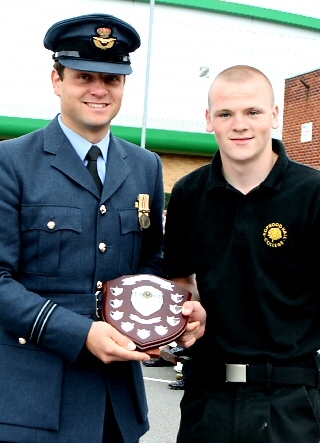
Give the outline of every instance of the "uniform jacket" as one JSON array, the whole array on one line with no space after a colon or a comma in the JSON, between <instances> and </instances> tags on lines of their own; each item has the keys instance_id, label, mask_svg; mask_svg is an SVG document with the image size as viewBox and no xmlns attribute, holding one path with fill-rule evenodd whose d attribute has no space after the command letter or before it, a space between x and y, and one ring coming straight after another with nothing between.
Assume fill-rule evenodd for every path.
<instances>
[{"instance_id":1,"label":"uniform jacket","mask_svg":"<svg viewBox=\"0 0 320 443\"><path fill-rule=\"evenodd\" d=\"M47 127L19 138L0 142L0 419L0 440L19 442L101 443L106 394L109 391L115 414L125 442L136 442L148 429L146 398L140 362L122 362L105 365L85 350L85 341L96 312L95 294L103 282L125 275L144 273L161 275L162 249L162 214L164 201L162 167L158 155L111 135L104 188L100 199L94 180L61 130L56 117ZM140 230L135 204L139 193L150 194L150 228Z\"/></svg>"}]
</instances>

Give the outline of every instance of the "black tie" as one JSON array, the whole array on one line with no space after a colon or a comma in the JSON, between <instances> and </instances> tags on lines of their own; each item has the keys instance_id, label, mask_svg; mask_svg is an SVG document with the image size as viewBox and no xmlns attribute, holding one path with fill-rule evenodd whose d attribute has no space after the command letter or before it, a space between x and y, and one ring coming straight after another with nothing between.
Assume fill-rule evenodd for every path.
<instances>
[{"instance_id":1,"label":"black tie","mask_svg":"<svg viewBox=\"0 0 320 443\"><path fill-rule=\"evenodd\" d=\"M86 158L88 161L87 168L91 174L95 182L100 193L101 195L102 187L102 183L97 170L97 160L100 155L101 155L101 151L99 147L94 145L92 145L88 152L86 156Z\"/></svg>"}]
</instances>

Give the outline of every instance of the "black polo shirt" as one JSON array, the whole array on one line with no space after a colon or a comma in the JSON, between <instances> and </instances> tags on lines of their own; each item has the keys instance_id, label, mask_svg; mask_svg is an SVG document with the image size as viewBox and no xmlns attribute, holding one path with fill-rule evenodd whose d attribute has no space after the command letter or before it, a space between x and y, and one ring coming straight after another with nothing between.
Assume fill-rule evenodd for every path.
<instances>
[{"instance_id":1,"label":"black polo shirt","mask_svg":"<svg viewBox=\"0 0 320 443\"><path fill-rule=\"evenodd\" d=\"M207 312L207 326L205 336L194 346L203 362L209 355L227 362L242 363L257 361L267 361L284 362L302 359L320 349L320 171L295 162L288 158L280 140L273 140L273 150L280 155L269 175L261 185L244 195L227 183L222 175L220 152L216 153L211 163L180 179L173 188L168 207L165 238L165 259L169 278L186 276L195 273L202 303Z\"/></svg>"}]
</instances>

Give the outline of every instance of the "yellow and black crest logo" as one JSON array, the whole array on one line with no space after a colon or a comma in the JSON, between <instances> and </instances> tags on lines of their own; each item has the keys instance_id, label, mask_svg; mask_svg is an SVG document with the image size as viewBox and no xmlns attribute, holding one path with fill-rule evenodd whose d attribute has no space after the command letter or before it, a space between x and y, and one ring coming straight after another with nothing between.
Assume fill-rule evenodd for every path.
<instances>
[{"instance_id":1,"label":"yellow and black crest logo","mask_svg":"<svg viewBox=\"0 0 320 443\"><path fill-rule=\"evenodd\" d=\"M287 239L287 231L285 227L281 224L279 223L270 223L270 224L266 226L263 232L264 242L269 246L274 248L277 247L283 246L285 242Z\"/></svg>"}]
</instances>

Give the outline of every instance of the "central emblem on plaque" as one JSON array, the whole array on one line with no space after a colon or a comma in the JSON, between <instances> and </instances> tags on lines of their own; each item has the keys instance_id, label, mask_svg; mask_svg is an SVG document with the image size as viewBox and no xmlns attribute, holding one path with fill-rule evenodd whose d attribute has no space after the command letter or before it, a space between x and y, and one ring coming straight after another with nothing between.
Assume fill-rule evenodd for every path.
<instances>
[{"instance_id":1,"label":"central emblem on plaque","mask_svg":"<svg viewBox=\"0 0 320 443\"><path fill-rule=\"evenodd\" d=\"M144 316L148 316L160 310L162 306L164 301L163 297L163 293L158 289L151 286L143 286L132 289L131 302L133 306L138 312Z\"/></svg>"},{"instance_id":2,"label":"central emblem on plaque","mask_svg":"<svg viewBox=\"0 0 320 443\"><path fill-rule=\"evenodd\" d=\"M174 340L183 333L187 323L187 317L182 315L182 306L184 302L191 299L191 293L186 290L172 281L155 276L146 274L137 274L139 275L125 276L104 283L104 293L102 311L103 320L109 323L136 343L137 347L141 350L148 350L168 343Z\"/></svg>"}]
</instances>

